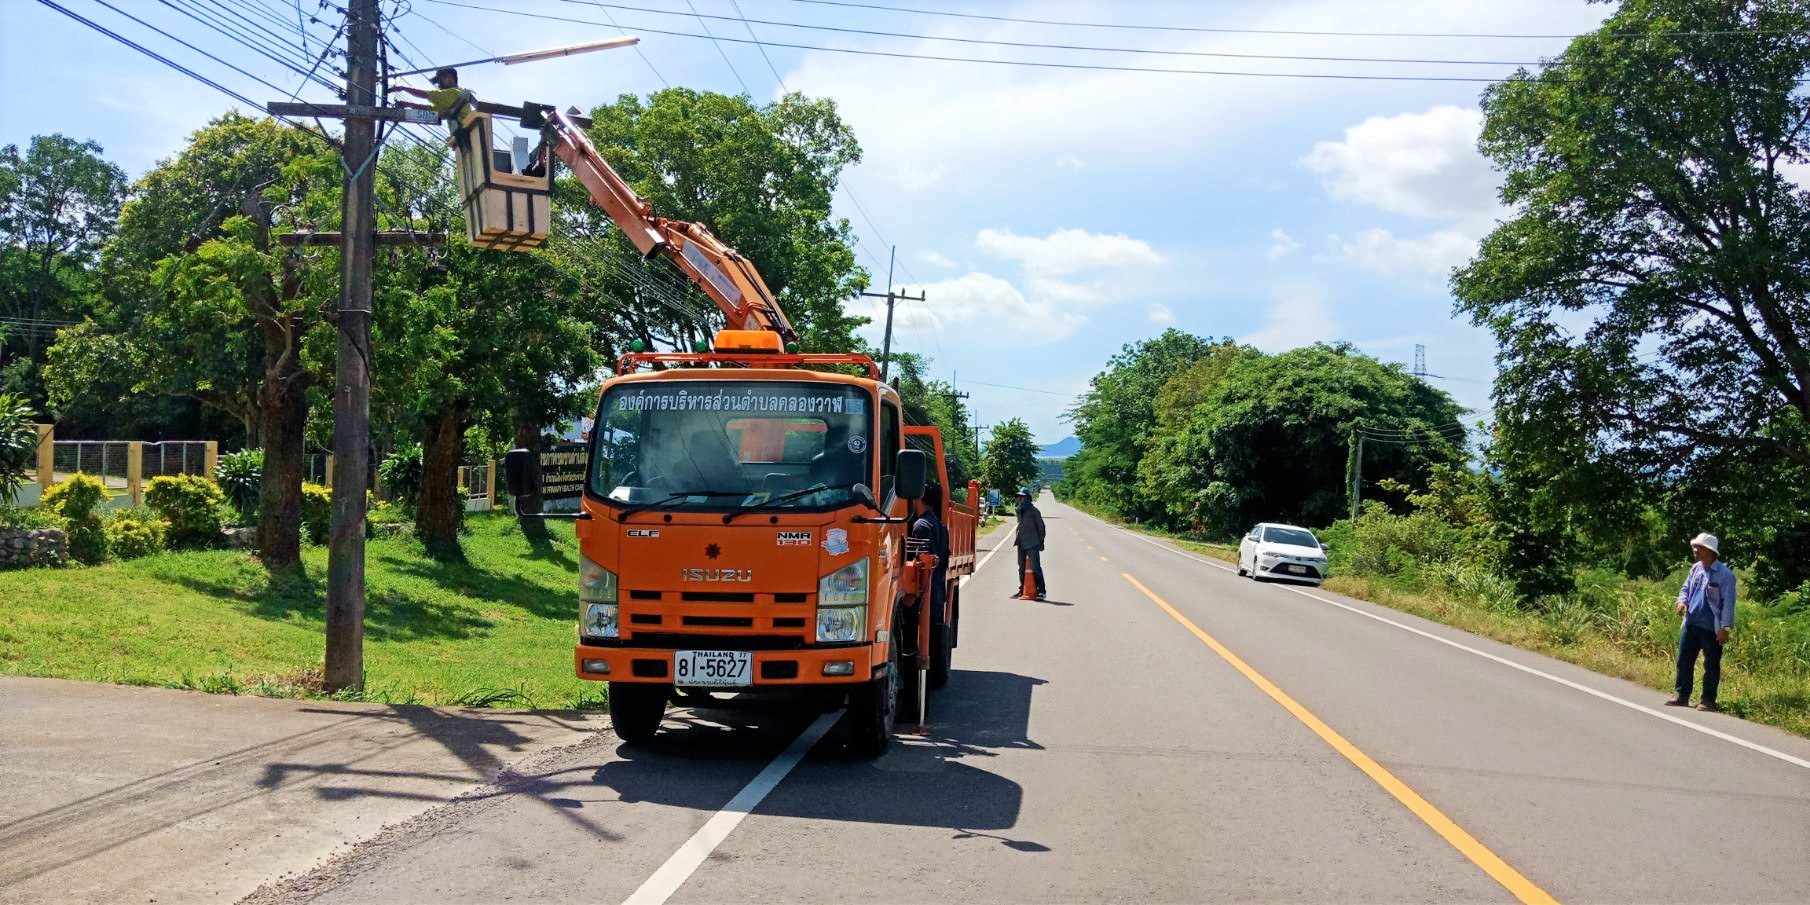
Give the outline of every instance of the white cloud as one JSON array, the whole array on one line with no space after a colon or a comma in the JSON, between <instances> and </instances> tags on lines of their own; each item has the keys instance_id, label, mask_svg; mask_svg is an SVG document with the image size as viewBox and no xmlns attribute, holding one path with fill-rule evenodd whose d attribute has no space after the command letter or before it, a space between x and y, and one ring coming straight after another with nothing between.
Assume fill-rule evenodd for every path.
<instances>
[{"instance_id":1,"label":"white cloud","mask_svg":"<svg viewBox=\"0 0 1810 905\"><path fill-rule=\"evenodd\" d=\"M1494 216L1499 206L1495 193L1500 179L1474 147L1483 120L1480 110L1440 105L1424 112L1372 117L1346 129L1342 141L1319 141L1300 162L1319 176L1332 198L1371 205L1388 212L1413 216L1475 220Z\"/></svg>"},{"instance_id":2,"label":"white cloud","mask_svg":"<svg viewBox=\"0 0 1810 905\"><path fill-rule=\"evenodd\" d=\"M1072 172L1079 172L1086 168L1086 163L1080 158L1072 154L1065 154L1055 158L1055 165L1059 168L1068 170Z\"/></svg>"},{"instance_id":3,"label":"white cloud","mask_svg":"<svg viewBox=\"0 0 1810 905\"><path fill-rule=\"evenodd\" d=\"M911 287L912 292L922 291L926 301L901 303L895 312L895 336L899 329L926 328L941 329L951 324L983 320L999 323L1014 336L1039 342L1059 339L1069 334L1086 319L1077 312L1061 310L1047 298L1028 297L1008 280L984 272L971 272L960 277Z\"/></svg>"},{"instance_id":4,"label":"white cloud","mask_svg":"<svg viewBox=\"0 0 1810 905\"><path fill-rule=\"evenodd\" d=\"M1324 291L1318 285L1310 283L1289 283L1277 289L1267 312L1267 320L1262 328L1239 338L1240 342L1273 353L1334 339L1339 329L1326 303Z\"/></svg>"},{"instance_id":5,"label":"white cloud","mask_svg":"<svg viewBox=\"0 0 1810 905\"><path fill-rule=\"evenodd\" d=\"M1475 252L1478 240L1460 230L1450 229L1437 231L1417 237L1398 237L1385 228L1367 229L1350 240L1335 234L1328 238L1336 258L1354 263L1366 270L1387 275L1418 274L1447 275L1454 268L1468 261Z\"/></svg>"},{"instance_id":6,"label":"white cloud","mask_svg":"<svg viewBox=\"0 0 1810 905\"><path fill-rule=\"evenodd\" d=\"M977 247L990 254L1019 261L1028 272L1058 276L1095 268L1145 266L1163 263L1164 259L1147 242L1122 234L1098 234L1079 229L1059 229L1044 237L1020 236L1007 229L986 228L980 231L976 240Z\"/></svg>"},{"instance_id":7,"label":"white cloud","mask_svg":"<svg viewBox=\"0 0 1810 905\"><path fill-rule=\"evenodd\" d=\"M1154 325L1166 327L1175 323L1175 317L1173 311L1166 305L1158 303L1150 306L1148 312L1149 321Z\"/></svg>"},{"instance_id":8,"label":"white cloud","mask_svg":"<svg viewBox=\"0 0 1810 905\"><path fill-rule=\"evenodd\" d=\"M1271 231L1270 236L1272 243L1267 253L1268 260L1274 261L1289 255L1300 247L1300 243L1289 235L1285 230L1278 228Z\"/></svg>"},{"instance_id":9,"label":"white cloud","mask_svg":"<svg viewBox=\"0 0 1810 905\"><path fill-rule=\"evenodd\" d=\"M920 253L920 258L931 265L943 268L953 268L957 266L955 261L933 250L927 250Z\"/></svg>"},{"instance_id":10,"label":"white cloud","mask_svg":"<svg viewBox=\"0 0 1810 905\"><path fill-rule=\"evenodd\" d=\"M1127 300L1138 291L1130 279L1140 271L1162 265L1166 260L1146 242L1121 234L1098 234L1080 229L1061 229L1044 236L1024 236L1002 228L987 228L976 234L976 248L1017 264L1021 272L1016 280L981 271L909 287L908 291L925 293L926 301L900 304L894 315L899 328L942 328L950 323L979 322L983 332L999 332L1030 343L1052 342L1073 334L1094 308ZM926 252L924 258L941 266L955 263L941 254ZM1173 318L1164 307L1163 316Z\"/></svg>"}]
</instances>

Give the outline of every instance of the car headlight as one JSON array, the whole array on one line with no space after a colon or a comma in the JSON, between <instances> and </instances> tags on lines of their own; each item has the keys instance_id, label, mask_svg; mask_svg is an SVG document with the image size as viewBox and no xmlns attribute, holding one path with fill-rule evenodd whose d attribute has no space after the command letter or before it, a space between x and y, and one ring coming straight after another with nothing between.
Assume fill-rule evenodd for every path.
<instances>
[{"instance_id":1,"label":"car headlight","mask_svg":"<svg viewBox=\"0 0 1810 905\"><path fill-rule=\"evenodd\" d=\"M819 583L816 640L821 643L851 643L865 639L868 596L868 561L863 559L822 578Z\"/></svg>"},{"instance_id":2,"label":"car headlight","mask_svg":"<svg viewBox=\"0 0 1810 905\"><path fill-rule=\"evenodd\" d=\"M596 563L581 553L579 574L582 634L589 637L614 639L619 637L618 579L616 574Z\"/></svg>"}]
</instances>

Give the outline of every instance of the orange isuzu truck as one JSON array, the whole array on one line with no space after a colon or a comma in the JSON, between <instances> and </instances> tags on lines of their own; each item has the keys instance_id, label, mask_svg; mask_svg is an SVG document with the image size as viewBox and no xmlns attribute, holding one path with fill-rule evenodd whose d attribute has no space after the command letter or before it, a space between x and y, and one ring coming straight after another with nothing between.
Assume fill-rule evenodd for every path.
<instances>
[{"instance_id":1,"label":"orange isuzu truck","mask_svg":"<svg viewBox=\"0 0 1810 905\"><path fill-rule=\"evenodd\" d=\"M646 256L667 256L722 308L728 322L709 349L692 353L635 351L622 356L598 400L579 512L551 517L575 518L580 552L574 668L580 678L609 682L609 709L617 734L632 744L657 733L669 702L727 690L790 694L802 709L843 707L851 748L871 756L886 750L901 709L924 725L929 689L946 683L960 625L960 577L974 571L979 487L968 485L965 506L944 492L941 517L948 538L944 593L932 593L939 556L909 541L929 481L950 490L944 445L938 429L905 425L899 396L866 355L800 353L793 329L753 265L698 224L659 218L603 160L580 127L552 108L527 106L522 124L543 130L543 147L571 167L590 195ZM536 490L539 466L530 451L514 450L505 461L509 490L519 498Z\"/></svg>"}]
</instances>

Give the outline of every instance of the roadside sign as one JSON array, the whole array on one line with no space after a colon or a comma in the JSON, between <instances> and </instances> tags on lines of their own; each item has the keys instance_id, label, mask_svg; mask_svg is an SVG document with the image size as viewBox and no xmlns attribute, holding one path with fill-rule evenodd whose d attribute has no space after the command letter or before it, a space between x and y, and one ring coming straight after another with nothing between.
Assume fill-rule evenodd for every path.
<instances>
[{"instance_id":1,"label":"roadside sign","mask_svg":"<svg viewBox=\"0 0 1810 905\"><path fill-rule=\"evenodd\" d=\"M578 509L578 500L582 495L585 477L586 449L585 444L568 443L554 445L540 452L539 459L542 474L544 511L569 511Z\"/></svg>"}]
</instances>

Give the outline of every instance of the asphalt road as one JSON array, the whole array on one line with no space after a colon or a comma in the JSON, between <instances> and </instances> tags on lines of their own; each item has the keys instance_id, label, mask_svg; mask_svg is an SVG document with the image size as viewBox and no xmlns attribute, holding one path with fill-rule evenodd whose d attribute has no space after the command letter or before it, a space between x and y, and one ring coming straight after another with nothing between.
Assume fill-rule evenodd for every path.
<instances>
[{"instance_id":1,"label":"asphalt road","mask_svg":"<svg viewBox=\"0 0 1810 905\"><path fill-rule=\"evenodd\" d=\"M501 785L394 827L323 868L253 896L254 901L391 902L598 901L602 902L949 901L1347 901L1810 902L1810 743L1724 716L1661 710L1657 693L1336 595L1238 579L1228 569L1106 525L1048 500L1050 601L1014 601L1011 550L1003 550L965 587L962 641L950 687L933 698L932 732L871 763L846 757L831 724L749 703L708 711L674 711L669 731L651 748L624 747L607 733L516 767Z\"/></svg>"}]
</instances>

